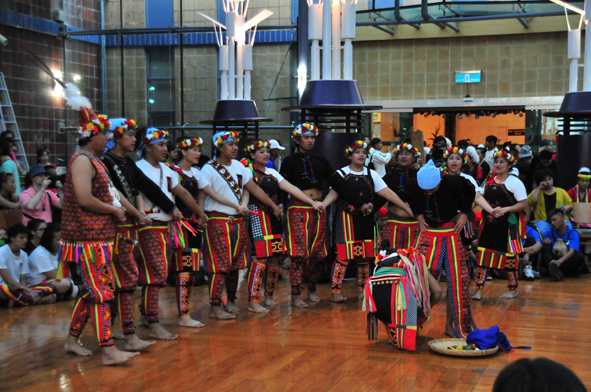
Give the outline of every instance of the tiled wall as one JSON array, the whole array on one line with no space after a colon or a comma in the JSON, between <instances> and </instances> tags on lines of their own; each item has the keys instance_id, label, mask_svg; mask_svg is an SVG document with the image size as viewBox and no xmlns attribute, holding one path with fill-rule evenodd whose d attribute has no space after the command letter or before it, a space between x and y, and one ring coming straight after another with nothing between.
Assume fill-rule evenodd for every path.
<instances>
[{"instance_id":1,"label":"tiled wall","mask_svg":"<svg viewBox=\"0 0 591 392\"><path fill-rule=\"evenodd\" d=\"M121 28L121 1L123 1L123 28L146 28L145 4L144 0L110 0L104 2L104 15L105 29L116 29Z\"/></svg>"},{"instance_id":2,"label":"tiled wall","mask_svg":"<svg viewBox=\"0 0 591 392\"><path fill-rule=\"evenodd\" d=\"M146 70L146 54L144 48L124 48L124 68L123 75L124 79L125 117L135 119L139 124L143 125L147 123L147 93ZM119 117L123 116L122 108L121 69L121 56L119 48L107 48L106 55L106 84L107 114L111 117Z\"/></svg>"},{"instance_id":3,"label":"tiled wall","mask_svg":"<svg viewBox=\"0 0 591 392\"><path fill-rule=\"evenodd\" d=\"M455 84L453 71L470 70L482 70L482 82L469 86L469 94L477 98L544 96L558 96L568 92L567 33L543 33L514 35L391 41L354 42L354 77L358 82L364 99L372 101L379 100L411 100L460 98L466 95L466 85ZM582 88L582 68L579 77L579 88Z\"/></svg>"},{"instance_id":4,"label":"tiled wall","mask_svg":"<svg viewBox=\"0 0 591 392\"><path fill-rule=\"evenodd\" d=\"M0 72L4 73L26 153L30 165L36 163L36 150L42 147L49 148L51 152L51 161L59 165L64 165L69 155L74 151L75 145L72 135L58 133L60 125L78 125L78 112L65 109L63 98L54 96L52 79L44 73L31 62L27 49L32 51L44 61L51 69L65 72L66 81L71 82L73 73L82 76L78 85L82 93L87 96L97 111L101 111L101 103L99 46L71 39L66 42L66 68L64 68L64 41L58 37L29 30L17 28L6 25L0 25L0 33L10 41L6 47L0 48ZM66 12L66 23L72 26L88 29L98 29L100 25L98 8L99 0L49 1L26 1L2 0L0 8L53 21L53 10L62 9Z\"/></svg>"}]
</instances>

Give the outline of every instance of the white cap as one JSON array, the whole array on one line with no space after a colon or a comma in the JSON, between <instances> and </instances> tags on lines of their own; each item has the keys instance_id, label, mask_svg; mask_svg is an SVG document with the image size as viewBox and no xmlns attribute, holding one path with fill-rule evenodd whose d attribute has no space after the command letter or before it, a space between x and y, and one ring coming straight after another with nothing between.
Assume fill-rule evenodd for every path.
<instances>
[{"instance_id":1,"label":"white cap","mask_svg":"<svg viewBox=\"0 0 591 392\"><path fill-rule=\"evenodd\" d=\"M271 151L273 149L285 150L285 147L281 146L278 141L274 139L271 139L269 140L270 146Z\"/></svg>"},{"instance_id":2,"label":"white cap","mask_svg":"<svg viewBox=\"0 0 591 392\"><path fill-rule=\"evenodd\" d=\"M486 148L484 144L479 144L477 147L477 149L481 149Z\"/></svg>"},{"instance_id":3,"label":"white cap","mask_svg":"<svg viewBox=\"0 0 591 392\"><path fill-rule=\"evenodd\" d=\"M509 173L511 175L516 176L514 177L519 177L519 173L520 174L518 169L514 167L513 167Z\"/></svg>"},{"instance_id":4,"label":"white cap","mask_svg":"<svg viewBox=\"0 0 591 392\"><path fill-rule=\"evenodd\" d=\"M581 167L579 171L579 174L586 174L591 173L591 170L589 168L585 167Z\"/></svg>"}]
</instances>

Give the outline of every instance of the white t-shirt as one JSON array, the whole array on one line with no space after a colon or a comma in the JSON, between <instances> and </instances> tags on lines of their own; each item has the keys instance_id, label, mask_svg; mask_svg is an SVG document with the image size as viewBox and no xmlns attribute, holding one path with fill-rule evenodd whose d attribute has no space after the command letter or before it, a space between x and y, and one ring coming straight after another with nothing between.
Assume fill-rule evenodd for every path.
<instances>
[{"instance_id":1,"label":"white t-shirt","mask_svg":"<svg viewBox=\"0 0 591 392\"><path fill-rule=\"evenodd\" d=\"M155 167L145 160L143 159L135 163L137 167L149 178L156 184L160 186L162 191L171 201L175 202L175 197L172 193L172 189L179 185L179 178L178 174L172 171L169 167L162 163L160 163L160 168ZM152 202L148 196L140 192L140 193L144 199L144 206L147 211L156 208L158 212L147 213L147 216L151 219L156 221L167 222L172 220L172 215L164 212Z\"/></svg>"},{"instance_id":2,"label":"white t-shirt","mask_svg":"<svg viewBox=\"0 0 591 392\"><path fill-rule=\"evenodd\" d=\"M485 154L484 160L486 160L492 168L494 164L493 154L494 155L497 151L498 153L498 148L494 148L493 150L487 150Z\"/></svg>"},{"instance_id":3,"label":"white t-shirt","mask_svg":"<svg viewBox=\"0 0 591 392\"><path fill-rule=\"evenodd\" d=\"M371 162L373 162L376 171L380 177L385 176L386 172L385 166L389 163L392 158L392 153L385 153L376 150L372 148L370 152L369 156L366 160L366 167Z\"/></svg>"},{"instance_id":4,"label":"white t-shirt","mask_svg":"<svg viewBox=\"0 0 591 392\"><path fill-rule=\"evenodd\" d=\"M29 272L27 276L27 285L31 286L39 284L48 278L44 273L50 271L58 269L58 260L57 255L52 255L47 249L42 246L38 246L31 254L29 257Z\"/></svg>"},{"instance_id":5,"label":"white t-shirt","mask_svg":"<svg viewBox=\"0 0 591 392\"><path fill-rule=\"evenodd\" d=\"M516 177L511 175L510 174L506 180L505 180L504 184L508 191L510 191L518 202L527 199L527 192L523 182Z\"/></svg>"},{"instance_id":6,"label":"white t-shirt","mask_svg":"<svg viewBox=\"0 0 591 392\"><path fill-rule=\"evenodd\" d=\"M201 174L200 170L198 168L192 167L191 170L187 171L188 170L182 170L185 176L195 178L198 183L198 189L202 189L209 185L208 184ZM174 167L180 169L179 165Z\"/></svg>"},{"instance_id":7,"label":"white t-shirt","mask_svg":"<svg viewBox=\"0 0 591 392\"><path fill-rule=\"evenodd\" d=\"M28 263L28 259L27 255L24 251L20 250L19 256L14 255L10 249L9 244L0 247L0 269L7 269L10 275L15 282L20 282L20 276L29 272ZM0 286L7 284L0 275Z\"/></svg>"},{"instance_id":8,"label":"white t-shirt","mask_svg":"<svg viewBox=\"0 0 591 392\"><path fill-rule=\"evenodd\" d=\"M351 170L349 166L346 166L338 170L346 175L352 174L355 175L367 175L369 170L371 171L371 177L373 181L374 185L374 192L376 193L387 187L386 183L384 181L380 175L375 171L371 170L366 167L364 167L362 172L355 172Z\"/></svg>"},{"instance_id":9,"label":"white t-shirt","mask_svg":"<svg viewBox=\"0 0 591 392\"><path fill-rule=\"evenodd\" d=\"M279 172L274 169L269 168L265 168L265 174L270 175L271 175L277 179L278 183L279 183L284 180L284 178Z\"/></svg>"},{"instance_id":10,"label":"white t-shirt","mask_svg":"<svg viewBox=\"0 0 591 392\"><path fill-rule=\"evenodd\" d=\"M227 182L210 164L206 164L201 171L202 176L212 188L214 192L230 201L240 204ZM225 167L240 187L241 192L246 184L252 179L252 171L236 160L232 160L231 165ZM239 213L233 208L220 203L208 196L205 201L205 211L213 211L229 215L235 215Z\"/></svg>"},{"instance_id":11,"label":"white t-shirt","mask_svg":"<svg viewBox=\"0 0 591 392\"><path fill-rule=\"evenodd\" d=\"M477 183L473 177L469 175L464 173L460 173L460 176L468 180L474 187L477 193L483 193L483 189L480 187L479 187Z\"/></svg>"}]
</instances>

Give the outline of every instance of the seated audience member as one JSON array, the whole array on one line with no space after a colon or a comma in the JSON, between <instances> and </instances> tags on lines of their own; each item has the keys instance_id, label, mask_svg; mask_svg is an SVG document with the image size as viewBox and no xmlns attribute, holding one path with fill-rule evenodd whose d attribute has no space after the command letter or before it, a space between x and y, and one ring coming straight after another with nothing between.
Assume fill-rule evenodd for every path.
<instances>
[{"instance_id":1,"label":"seated audience member","mask_svg":"<svg viewBox=\"0 0 591 392\"><path fill-rule=\"evenodd\" d=\"M16 184L14 176L10 173L6 173L2 172L0 175L0 210L20 209L21 207L19 198L16 194Z\"/></svg>"},{"instance_id":2,"label":"seated audience member","mask_svg":"<svg viewBox=\"0 0 591 392\"><path fill-rule=\"evenodd\" d=\"M536 173L543 169L547 169L553 172L554 179L556 176L556 162L553 158L553 152L547 149L539 151L539 164L535 167L533 171L534 175L534 181L536 181L533 185L536 188L539 183L535 179Z\"/></svg>"},{"instance_id":3,"label":"seated audience member","mask_svg":"<svg viewBox=\"0 0 591 392\"><path fill-rule=\"evenodd\" d=\"M369 166L371 162L373 164L373 168L381 178L386 174L386 166L392 158L392 152L396 146L394 144L390 145L387 153L382 152L382 148L383 146L382 141L378 138L372 139L370 144L371 146L368 156L364 165Z\"/></svg>"},{"instance_id":4,"label":"seated audience member","mask_svg":"<svg viewBox=\"0 0 591 392\"><path fill-rule=\"evenodd\" d=\"M492 392L587 392L587 389L574 372L561 364L546 358L538 358L532 359L526 358L522 358L506 366L498 375L493 385Z\"/></svg>"},{"instance_id":5,"label":"seated audience member","mask_svg":"<svg viewBox=\"0 0 591 392\"><path fill-rule=\"evenodd\" d=\"M49 161L50 157L49 149L45 148L41 148L36 151L37 158L37 164L44 167L51 164L50 163Z\"/></svg>"},{"instance_id":6,"label":"seated audience member","mask_svg":"<svg viewBox=\"0 0 591 392\"><path fill-rule=\"evenodd\" d=\"M19 195L21 191L20 180L18 166L16 165L16 161L12 159L12 153L10 147L10 142L4 138L0 138L0 172L12 174L15 180L16 186L15 194Z\"/></svg>"},{"instance_id":7,"label":"seated audience member","mask_svg":"<svg viewBox=\"0 0 591 392\"><path fill-rule=\"evenodd\" d=\"M542 237L535 226L528 224L526 227L527 234L523 241L523 249L524 253L523 258L525 280L532 281L536 278L540 278L539 272L535 269L539 268L538 261L539 256L542 249Z\"/></svg>"},{"instance_id":8,"label":"seated audience member","mask_svg":"<svg viewBox=\"0 0 591 392\"><path fill-rule=\"evenodd\" d=\"M27 245L23 250L30 256L33 251L40 245L41 239L47 227L47 223L40 219L30 219L27 224L27 228L29 232L28 240Z\"/></svg>"},{"instance_id":9,"label":"seated audience member","mask_svg":"<svg viewBox=\"0 0 591 392\"><path fill-rule=\"evenodd\" d=\"M540 185L528 195L528 203L533 209L533 219L534 223L541 233L545 233L550 230L550 225L546 215L553 209L560 208L565 215L572 211L572 201L567 192L560 188L554 187L554 173L547 168L536 173L535 178L536 183ZM566 221L567 226L572 226L570 222Z\"/></svg>"},{"instance_id":10,"label":"seated audience member","mask_svg":"<svg viewBox=\"0 0 591 392\"><path fill-rule=\"evenodd\" d=\"M590 192L589 187L591 175L590 169L586 167L582 167L578 172L578 176L577 185L567 191L567 193L573 202L579 202L588 203L590 202L589 197Z\"/></svg>"},{"instance_id":11,"label":"seated audience member","mask_svg":"<svg viewBox=\"0 0 591 392\"><path fill-rule=\"evenodd\" d=\"M27 228L20 223L9 228L7 234L8 240L8 244L0 247L0 300L7 301L10 308L15 304L22 305L27 305L43 303L52 303L56 301L55 288L51 285L39 285L31 287L27 287L28 259L22 248L26 246L28 233Z\"/></svg>"},{"instance_id":12,"label":"seated audience member","mask_svg":"<svg viewBox=\"0 0 591 392\"><path fill-rule=\"evenodd\" d=\"M548 219L551 225L551 229L544 234L541 269L545 272L547 270L554 279L561 282L565 276L576 276L582 273L590 273L585 263L583 254L579 250L579 236L578 232L565 224L565 215L561 209L554 209L548 213Z\"/></svg>"},{"instance_id":13,"label":"seated audience member","mask_svg":"<svg viewBox=\"0 0 591 392\"><path fill-rule=\"evenodd\" d=\"M51 183L49 175L41 165L36 165L31 168L29 174L31 185L19 196L23 212L23 224L27 224L30 219L38 218L48 223L52 221L52 207L61 208L61 200L52 192L47 189ZM63 188L59 188L58 193L63 199Z\"/></svg>"},{"instance_id":14,"label":"seated audience member","mask_svg":"<svg viewBox=\"0 0 591 392\"><path fill-rule=\"evenodd\" d=\"M0 247L6 244L6 240L7 240L6 236L7 232L5 229L0 229Z\"/></svg>"},{"instance_id":15,"label":"seated audience member","mask_svg":"<svg viewBox=\"0 0 591 392\"><path fill-rule=\"evenodd\" d=\"M61 233L61 228L59 224L55 223L49 223L43 234L40 244L29 256L29 272L27 276L27 284L29 287L43 284L52 284L56 289L56 295L65 294L70 299L75 298L79 290L77 286L68 278L64 278L60 280L56 280L58 265L58 252L60 247Z\"/></svg>"}]
</instances>

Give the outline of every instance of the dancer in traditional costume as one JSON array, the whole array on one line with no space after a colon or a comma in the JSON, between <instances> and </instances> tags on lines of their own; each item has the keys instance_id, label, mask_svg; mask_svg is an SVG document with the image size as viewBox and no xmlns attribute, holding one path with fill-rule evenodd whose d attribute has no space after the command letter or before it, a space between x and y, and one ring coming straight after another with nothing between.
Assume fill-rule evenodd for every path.
<instances>
[{"instance_id":1,"label":"dancer in traditional costume","mask_svg":"<svg viewBox=\"0 0 591 392\"><path fill-rule=\"evenodd\" d=\"M567 191L573 202L590 203L590 197L591 189L589 188L591 176L591 170L586 167L581 167L578 173L577 185Z\"/></svg>"},{"instance_id":2,"label":"dancer in traditional costume","mask_svg":"<svg viewBox=\"0 0 591 392\"><path fill-rule=\"evenodd\" d=\"M473 207L476 205L480 206L485 212L490 213L493 209L484 198L481 194L481 189L476 182L473 177L462 172L464 166L468 159L472 159L468 155L467 151L456 146L444 151L444 157L446 160L446 166L443 168L442 175L447 175L460 176L468 181L474 188L476 192ZM472 246L472 239L475 233L473 229L474 225L473 223L475 216L472 210L467 219L465 227L460 234L462 242L463 248L461 252L463 258L468 265L471 265L470 260L470 249Z\"/></svg>"},{"instance_id":3,"label":"dancer in traditional costume","mask_svg":"<svg viewBox=\"0 0 591 392\"><path fill-rule=\"evenodd\" d=\"M150 336L157 339L170 340L176 339L178 336L165 330L159 322L159 289L165 285L168 274L168 263L171 258L173 249L185 245L184 230L195 230L192 226L183 220L175 220L173 215L164 211L157 206L152 194L147 194L140 192L145 204L144 209L152 223L139 229L139 240L141 247L141 257L138 261L139 267L139 284L143 286L141 311L142 315L142 322L147 324L150 330ZM188 191L179 182L179 176L163 163L167 155L167 146L168 132L149 127L143 136L139 154L142 159L136 163L137 167L149 178L159 186L164 194L174 203L177 197L198 217L195 225L202 226L207 218ZM193 326L191 320L179 320L181 325Z\"/></svg>"},{"instance_id":4,"label":"dancer in traditional costume","mask_svg":"<svg viewBox=\"0 0 591 392\"><path fill-rule=\"evenodd\" d=\"M120 317L123 329L123 337L126 341L124 349L139 350L145 348L154 343L139 339L135 333L135 325L133 315L133 296L136 291L139 273L137 262L139 255L139 250L137 246L139 226L151 225L151 221L145 214L144 201L139 192L149 195L159 208L167 212L179 214L175 209L175 205L152 180L147 177L126 154L134 151L136 144L135 132L137 128L135 121L122 118L110 119L113 138L108 144L107 150L102 159L110 175L115 186L142 214L142 219L138 221L130 217L124 222L117 223L117 235L116 248L113 258L113 269L115 285L116 307L117 312L113 309L113 321L118 313ZM117 333L113 331L114 338L118 338Z\"/></svg>"},{"instance_id":5,"label":"dancer in traditional costume","mask_svg":"<svg viewBox=\"0 0 591 392\"><path fill-rule=\"evenodd\" d=\"M142 220L140 212L128 202L113 185L106 168L98 156L104 152L108 141L107 133L110 127L105 117L98 118L89 108L81 107L81 135L79 141L80 151L73 155L69 163L64 190L62 225L62 246L60 250L60 263L75 262L78 274L87 291L78 299L73 312L68 339L65 346L66 350L82 356L92 355L91 351L83 347L78 340L90 316L102 351L102 360L105 365L121 363L138 354L119 351L114 345L112 337L111 309L108 303L114 299L115 284L113 280L112 261L116 236L116 224L126 222L126 211L137 219Z\"/></svg>"},{"instance_id":6,"label":"dancer in traditional costume","mask_svg":"<svg viewBox=\"0 0 591 392\"><path fill-rule=\"evenodd\" d=\"M362 298L365 285L369 275L369 263L376 256L376 252L379 242L379 237L373 201L376 194L384 198L412 217L412 210L389 188L376 172L365 167L368 145L362 141L356 141L345 149L345 154L351 161L350 165L337 170L329 180L332 188L323 202L325 208L337 199L337 205L335 214L336 226L335 230L337 251L337 259L333 262L332 275L332 293L331 300L338 303L348 299L341 294L342 283L348 265L352 260L357 262L358 298Z\"/></svg>"},{"instance_id":7,"label":"dancer in traditional costume","mask_svg":"<svg viewBox=\"0 0 591 392\"><path fill-rule=\"evenodd\" d=\"M282 217L282 212L278 207L252 179L252 172L236 159L239 139L237 132L222 131L217 133L213 137L213 143L216 149L215 158L204 166L202 170L202 176L212 188L214 192L230 200L236 200L240 208L234 208L220 203L203 192L199 194L199 202L204 208L209 217L205 233L204 250L207 269L209 274L211 311L209 317L220 319L228 319L235 318L234 313L239 312L239 308L235 303L239 272L248 265L248 252L249 240L248 229L243 215L248 213L247 206L250 194L272 210L276 218ZM223 304L222 298L224 286L226 287L227 298L226 311L221 308Z\"/></svg>"},{"instance_id":8,"label":"dancer in traditional costume","mask_svg":"<svg viewBox=\"0 0 591 392\"><path fill-rule=\"evenodd\" d=\"M202 258L202 239L201 230L191 230L183 225L181 228L184 245L175 247L171 265L176 276L176 296L179 315L179 325L191 327L204 327L202 323L190 317L189 308L189 300L195 280L196 272L199 271ZM178 174L179 182L191 195L194 200L198 202L199 193L203 192L218 202L231 208L240 209L239 205L214 192L212 188L203 177L200 171L195 167L200 159L203 139L199 138L181 139L177 144L180 158L178 165L170 168ZM192 209L179 199L177 204L184 218L192 224L197 223L198 217Z\"/></svg>"},{"instance_id":9,"label":"dancer in traditional costume","mask_svg":"<svg viewBox=\"0 0 591 392\"><path fill-rule=\"evenodd\" d=\"M494 209L491 214L485 215L480 230L478 244L478 253L476 263L476 280L477 290L472 298L478 300L482 298L482 292L486 279L488 268L498 269L507 271L509 291L501 295L500 298L514 298L518 296L518 257L523 251L522 241L526 235L525 217L522 212L527 206L527 194L524 184L516 177L509 174L516 159L506 150L500 150L494 154L494 169L496 174L484 184L484 197Z\"/></svg>"},{"instance_id":10,"label":"dancer in traditional costume","mask_svg":"<svg viewBox=\"0 0 591 392\"><path fill-rule=\"evenodd\" d=\"M389 203L387 207L388 211L388 215L386 223L383 230L383 239L388 240L392 248L397 249L406 249L415 246L420 234L420 229L419 224L413 215L409 215L405 210L400 208L394 204ZM383 180L390 189L395 192L402 201L407 202L406 187L409 181L416 180L417 170L415 166L416 159L420 157L420 153L417 148L408 143L404 143L397 146L394 151L397 159L397 164L395 169L384 176Z\"/></svg>"},{"instance_id":11,"label":"dancer in traditional costume","mask_svg":"<svg viewBox=\"0 0 591 392\"><path fill-rule=\"evenodd\" d=\"M469 182L460 176L441 176L439 171L431 161L420 169L417 175L417 181L409 183L407 189L408 200L413 212L420 224L422 232L418 242L418 249L425 256L429 270L436 279L440 279L444 268L447 276L448 316L444 332L451 337L465 337L473 329L473 325L470 307L469 286L470 277L468 267L461 257L462 244L459 233L463 230L468 216L471 212L475 196L475 190Z\"/></svg>"},{"instance_id":12,"label":"dancer in traditional costume","mask_svg":"<svg viewBox=\"0 0 591 392\"><path fill-rule=\"evenodd\" d=\"M442 293L440 286L428 271L424 256L417 249L401 250L390 249L382 250L376 259L377 264L375 273L369 280L364 290L363 310L368 312L368 320L367 331L369 340L377 340L377 320L383 321L388 334L389 342L399 349L415 351L418 334L418 328L430 317L430 308L438 302Z\"/></svg>"},{"instance_id":13,"label":"dancer in traditional costume","mask_svg":"<svg viewBox=\"0 0 591 392\"><path fill-rule=\"evenodd\" d=\"M269 313L268 309L260 305L264 287L265 306L275 306L272 296L279 277L279 257L284 254L285 246L282 222L271 213L269 208L251 195L248 207L252 213L250 220L251 239L253 244L251 251L252 261L248 278L249 305L248 310L259 313ZM271 141L264 142L258 139L246 148L251 157L252 163L246 160L242 161L251 171L255 182L276 205L283 211L284 205L279 196L281 191L286 192L302 202L312 206L317 211L324 211L322 203L313 200L307 195L286 180L275 170L266 167L270 157Z\"/></svg>"},{"instance_id":14,"label":"dancer in traditional costume","mask_svg":"<svg viewBox=\"0 0 591 392\"><path fill-rule=\"evenodd\" d=\"M326 258L327 252L325 240L327 229L326 215L320 211L315 211L313 207L297 200L293 200L287 205L286 238L287 254L291 257L290 274L292 305L299 308L309 307L307 303L301 299L301 287L302 280L306 280L308 288L308 300L315 302L320 300L316 293L316 282L318 278L317 265ZM327 180L334 172L329 161L323 156L312 154L318 130L313 124L305 123L297 126L294 131L293 136L297 147L295 153L285 158L281 167L280 174L316 202L321 199L323 182Z\"/></svg>"}]
</instances>

